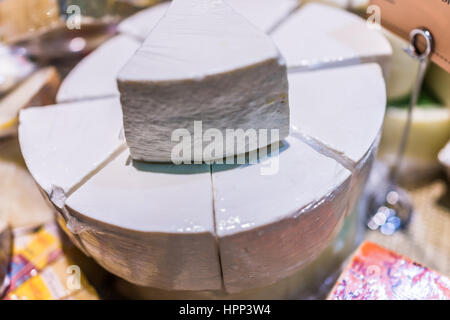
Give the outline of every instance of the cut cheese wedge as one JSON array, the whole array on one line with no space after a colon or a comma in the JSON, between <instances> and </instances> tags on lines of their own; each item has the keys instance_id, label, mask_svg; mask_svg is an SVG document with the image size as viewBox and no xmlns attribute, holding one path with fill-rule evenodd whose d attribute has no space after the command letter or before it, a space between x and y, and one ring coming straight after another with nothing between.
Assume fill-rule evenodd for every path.
<instances>
[{"instance_id":1,"label":"cut cheese wedge","mask_svg":"<svg viewBox=\"0 0 450 320\"><path fill-rule=\"evenodd\" d=\"M381 131L384 115L384 107L386 103L385 87L381 70L377 64L364 65L302 73L289 74L292 133L303 135L314 147L323 152L328 152L339 160L347 167L354 167L365 155Z\"/></svg>"},{"instance_id":2,"label":"cut cheese wedge","mask_svg":"<svg viewBox=\"0 0 450 320\"><path fill-rule=\"evenodd\" d=\"M272 33L272 37L286 60L290 70L302 70L371 62L378 62L383 70L384 74L388 74L392 50L389 43L379 31L369 28L364 20L357 16L339 9L319 4L308 4L293 14Z\"/></svg>"},{"instance_id":3,"label":"cut cheese wedge","mask_svg":"<svg viewBox=\"0 0 450 320\"><path fill-rule=\"evenodd\" d=\"M302 142L288 137L281 148L279 155L260 160L257 165L245 165L231 169L227 166L213 165L214 207L224 283L227 292L237 292L250 288L268 285L292 274L306 263L312 260L330 241L348 210L346 198L350 183L350 172L335 161L319 154ZM279 164L278 173L271 175L261 175L262 168L273 166L274 162Z\"/></svg>"},{"instance_id":4,"label":"cut cheese wedge","mask_svg":"<svg viewBox=\"0 0 450 320\"><path fill-rule=\"evenodd\" d=\"M35 72L11 92L0 100L0 137L8 136L15 133L17 129L17 118L20 110L31 105L40 105L53 104L60 82L59 76L55 68L51 67L46 67Z\"/></svg>"},{"instance_id":5,"label":"cut cheese wedge","mask_svg":"<svg viewBox=\"0 0 450 320\"><path fill-rule=\"evenodd\" d=\"M225 0L233 9L263 31L268 32L272 30L285 18L297 8L299 4L299 0ZM153 6L138 13L128 18L121 22L118 28L119 32L132 36L143 41L148 37L151 31L157 24L169 7L170 2L163 2L163 3Z\"/></svg>"},{"instance_id":6,"label":"cut cheese wedge","mask_svg":"<svg viewBox=\"0 0 450 320\"><path fill-rule=\"evenodd\" d=\"M221 289L220 269L214 231L214 222L212 212L212 192L210 170L208 165L192 165L182 166L155 164L133 163L128 150L120 155L68 198L66 202L73 216L90 225L107 224L110 231L102 238L94 232L89 235L102 243L99 249L88 245L93 241L87 241L86 248L95 256L101 253L105 258L100 262L109 270L123 277L130 277L129 271L133 270L133 281L142 285L178 290ZM119 258L123 250L127 251L128 260L124 261Z\"/></svg>"},{"instance_id":7,"label":"cut cheese wedge","mask_svg":"<svg viewBox=\"0 0 450 320\"><path fill-rule=\"evenodd\" d=\"M122 130L122 116L120 104L117 98L98 100L53 106L25 109L20 113L19 138L21 149L28 168L36 181L49 196L53 203L59 207L63 207L66 196L71 190L119 149L124 146L124 142Z\"/></svg>"},{"instance_id":8,"label":"cut cheese wedge","mask_svg":"<svg viewBox=\"0 0 450 320\"><path fill-rule=\"evenodd\" d=\"M288 136L289 127L288 87L286 67L277 49L269 37L248 22L223 1L197 0L193 1L175 0L157 26L131 59L120 72L118 81L124 117L125 136L133 159L147 161L172 162L172 151L178 143L172 139L174 131L180 128L187 129L193 138L191 145L193 150L204 150L207 144L194 133L194 121L202 121L203 130L217 129L225 135L226 128L279 130L279 139ZM203 157L203 162L234 155L236 148L227 146L218 156ZM259 141L246 141L246 152L268 145ZM195 160L195 152L181 156L186 163Z\"/></svg>"},{"instance_id":9,"label":"cut cheese wedge","mask_svg":"<svg viewBox=\"0 0 450 320\"><path fill-rule=\"evenodd\" d=\"M68 75L63 82L56 98L58 103L71 102L79 100L85 100L113 96L119 94L117 87L116 78L119 71L131 57L141 44L138 41L129 37L119 35L107 41L96 50L83 59Z\"/></svg>"}]
</instances>

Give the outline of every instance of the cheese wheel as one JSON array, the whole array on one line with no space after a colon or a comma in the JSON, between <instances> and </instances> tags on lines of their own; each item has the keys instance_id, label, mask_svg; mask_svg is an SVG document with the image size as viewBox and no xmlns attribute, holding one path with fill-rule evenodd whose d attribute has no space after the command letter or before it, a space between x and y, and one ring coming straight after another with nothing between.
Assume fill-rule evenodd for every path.
<instances>
[{"instance_id":1,"label":"cheese wheel","mask_svg":"<svg viewBox=\"0 0 450 320\"><path fill-rule=\"evenodd\" d=\"M320 70L291 69L288 76L291 117L291 134L281 142L277 153L276 144L258 150L258 161L252 161L250 153L247 163L235 165L189 165L175 166L167 164L145 163L133 160L121 134L123 118L118 97L103 98L94 91L89 101L80 101L39 109L35 108L22 111L20 119L19 138L26 163L35 179L62 214L80 247L108 270L133 283L171 291L219 291L225 296L276 284L292 277L302 279L301 271L327 248L340 230L344 220L354 208L365 182L376 152L386 104L385 86L380 66L362 63L358 52L342 68L332 68L335 64L323 64ZM218 67L213 58L195 70L191 64L179 70L175 67L163 76L169 80L192 78L191 74L208 75L253 63L256 55L260 60L273 59L274 51L265 39L260 47L264 52L246 52L244 57L231 54L223 55L225 62ZM160 66L155 63L147 71L131 70L134 79L162 76L153 74ZM379 62L377 37L373 36L374 43L368 44L372 60ZM326 49L341 55L333 38L325 37L323 41L332 42ZM113 53L99 49L98 59L108 59ZM192 92L180 90L177 95L186 100ZM209 86L205 84L197 89L201 97ZM288 56L300 54L294 46ZM276 27L273 34L285 26L285 21ZM165 100L164 96L155 95L155 99ZM324 57L318 50L316 60ZM107 82L117 76L110 73ZM91 71L92 79L98 74ZM305 42L312 40L305 36Z\"/></svg>"},{"instance_id":2,"label":"cheese wheel","mask_svg":"<svg viewBox=\"0 0 450 320\"><path fill-rule=\"evenodd\" d=\"M190 173L191 168L133 162L125 150L111 161L111 155L123 145L120 138L121 114L116 98L41 108L32 108L22 112L19 134L23 153L31 173L55 204L67 210L66 218L73 219L71 229L78 234L85 249L107 269L134 283L171 290L216 290L221 283L220 268L227 292L236 292L269 284L292 274L319 254L338 231L343 219L354 205L354 194L360 191L359 172L357 168L345 168L340 158L333 159L333 153L322 152L302 136L291 136L283 142L279 154L270 154L257 164L234 167L216 165L212 166L212 185L208 167ZM311 109L302 117L309 118L314 126L325 127L341 136L343 154L356 155L355 163L367 168L371 162L358 158L360 154L374 154L372 146L377 140L376 128L381 127L385 104L382 77L378 65L363 65L350 68L311 72L292 77L294 86L298 80L302 87L301 92L309 91L316 94L304 95L308 100L295 99L292 107L294 114L305 108ZM349 99L347 92L359 81L364 98L375 103L362 104L359 99ZM352 119L354 113L374 109L371 117L360 117L357 124L353 121L337 121L333 118ZM323 123L315 121L322 111L339 107L339 116L323 118ZM317 79L322 79L325 84L341 78L346 69L346 81L337 82L340 90L321 85ZM352 132L363 137L355 152L349 137ZM263 168L273 168L274 161L280 166L273 174L261 175ZM316 135L316 140L328 137L317 129L305 132ZM178 265L169 257L184 257ZM332 105L328 99L327 95L335 98ZM367 82L358 80L365 74ZM37 127L30 124L39 123Z\"/></svg>"},{"instance_id":3,"label":"cheese wheel","mask_svg":"<svg viewBox=\"0 0 450 320\"><path fill-rule=\"evenodd\" d=\"M287 62L289 71L329 67L371 62L377 62L382 67L384 74L388 74L392 50L388 42L380 32L374 29L370 29L362 18L342 10L324 5L312 3L304 6L285 20L271 35Z\"/></svg>"}]
</instances>

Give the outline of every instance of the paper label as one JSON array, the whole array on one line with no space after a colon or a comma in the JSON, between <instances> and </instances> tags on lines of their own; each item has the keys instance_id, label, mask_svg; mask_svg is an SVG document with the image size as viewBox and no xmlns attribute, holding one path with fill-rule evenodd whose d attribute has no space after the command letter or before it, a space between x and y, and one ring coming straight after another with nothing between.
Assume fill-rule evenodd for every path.
<instances>
[{"instance_id":1,"label":"paper label","mask_svg":"<svg viewBox=\"0 0 450 320\"><path fill-rule=\"evenodd\" d=\"M418 28L425 27L432 33L435 45L431 60L440 66L448 72L450 72L450 0L371 0L371 5L375 5L379 7L379 11L375 13L369 10L369 15L376 14L380 14L381 25L386 28L405 39L409 41L409 34L413 29ZM424 44L421 40L419 36L418 42Z\"/></svg>"}]
</instances>

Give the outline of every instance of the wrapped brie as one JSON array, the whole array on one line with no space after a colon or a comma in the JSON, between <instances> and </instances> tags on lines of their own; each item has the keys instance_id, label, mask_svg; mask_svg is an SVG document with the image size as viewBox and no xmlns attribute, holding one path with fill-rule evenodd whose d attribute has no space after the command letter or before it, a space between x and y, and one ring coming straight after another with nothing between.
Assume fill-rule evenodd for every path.
<instances>
[{"instance_id":1,"label":"wrapped brie","mask_svg":"<svg viewBox=\"0 0 450 320\"><path fill-rule=\"evenodd\" d=\"M132 49L137 37L122 34L104 46L129 44L129 63L122 52L100 48L80 64L69 77L60 94L70 88L83 88L84 94L74 98L64 95L65 103L47 107L23 110L20 116L19 136L23 155L32 175L64 219L75 243L108 270L132 283L177 293L182 291L213 292L223 297L281 283L276 293L287 292L293 278L297 284L308 277L301 271L324 252L339 232L346 216L350 215L363 187L376 152L386 106L386 94L381 64L387 61L390 48L384 37L375 36L365 52L367 61L380 62L364 64L359 51L351 51L352 46L344 47L350 58L339 68L326 63L317 71L314 67L286 69L276 47L264 33L221 1L195 0L196 6L182 0L174 3L137 52ZM257 127L282 122L289 129L280 135L279 149L274 145L258 148L257 161L231 165L221 164L175 165L171 163L139 162L132 157L143 158L149 149L167 144L167 126L177 124L183 128L198 115L215 121L214 126L224 123L241 126L248 121ZM322 61L324 56L340 56L343 46L324 34L325 51L318 50L315 57L308 53L312 61ZM285 24L303 10L328 12L328 6L305 6L273 27L272 36L279 30L293 34ZM114 81L118 64L125 64L119 76L122 105ZM286 48L286 56L295 57L303 52L295 46ZM278 10L267 10L267 21L278 21ZM95 84L96 79L109 86L82 86L83 80ZM300 33L297 43L306 43L312 39ZM344 19L354 26L354 17L344 12ZM219 34L216 23L228 22ZM158 159L161 149L149 154ZM149 136L160 136L162 140L149 140ZM381 56L378 47L388 47ZM205 17L200 7L210 14ZM360 33L373 31L361 28ZM290 113L286 112L289 99ZM103 62L101 69L96 64Z\"/></svg>"}]
</instances>

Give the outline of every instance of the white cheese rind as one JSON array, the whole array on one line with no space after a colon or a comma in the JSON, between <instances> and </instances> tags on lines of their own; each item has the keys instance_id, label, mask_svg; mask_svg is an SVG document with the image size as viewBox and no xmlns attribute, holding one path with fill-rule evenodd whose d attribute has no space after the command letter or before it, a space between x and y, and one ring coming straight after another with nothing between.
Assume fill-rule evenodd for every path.
<instances>
[{"instance_id":1,"label":"white cheese rind","mask_svg":"<svg viewBox=\"0 0 450 320\"><path fill-rule=\"evenodd\" d=\"M297 11L288 18L272 33L272 37L286 60L289 69L305 70L370 62L377 62L382 67L384 74L388 74L392 50L389 43L379 31L369 28L364 20L357 16L346 11L320 4L308 4Z\"/></svg>"},{"instance_id":2,"label":"white cheese rind","mask_svg":"<svg viewBox=\"0 0 450 320\"><path fill-rule=\"evenodd\" d=\"M65 197L69 191L95 170L119 148L124 144L122 129L122 113L118 98L113 98L43 107L29 108L21 111L19 121L19 140L23 156L30 172L35 180L45 191L58 207L63 207Z\"/></svg>"},{"instance_id":3,"label":"white cheese rind","mask_svg":"<svg viewBox=\"0 0 450 320\"><path fill-rule=\"evenodd\" d=\"M204 131L210 128L218 129L225 137L225 129L279 129L279 139L286 137L289 131L289 110L287 98L288 87L286 67L271 39L248 22L222 1L197 0L193 1L178 0L174 2L139 50L120 72L118 79L124 115L125 136L133 158L137 160L165 162L172 162L172 151L179 141L172 141L172 135L176 129L186 128L194 139L191 146L197 150L204 150L209 143L194 138L194 121L202 121ZM206 161L236 154L235 148L227 148L217 156L205 156L202 160ZM247 140L246 148L237 152L254 150L256 146L263 147L267 144ZM184 155L183 160L193 161L195 152L190 155Z\"/></svg>"},{"instance_id":4,"label":"white cheese rind","mask_svg":"<svg viewBox=\"0 0 450 320\"><path fill-rule=\"evenodd\" d=\"M250 22L265 32L269 32L275 28L280 22L298 7L300 1L294 0L225 0L234 10L240 14ZM145 40L167 10L171 2L163 2L163 3L153 6L138 13L126 19L120 23L118 29L120 33L129 35L141 40Z\"/></svg>"},{"instance_id":5,"label":"white cheese rind","mask_svg":"<svg viewBox=\"0 0 450 320\"><path fill-rule=\"evenodd\" d=\"M236 168L232 167L213 165L214 208L216 221L216 231L218 239L225 289L231 293L251 288L265 286L292 274L302 266L313 259L328 243L339 227L341 221L348 211L347 194L350 183L350 172L333 160L318 153L298 139L289 138L284 141L278 156L271 156L254 165L243 165ZM279 171L272 175L263 175L261 169L274 166L278 160Z\"/></svg>"},{"instance_id":6,"label":"white cheese rind","mask_svg":"<svg viewBox=\"0 0 450 320\"><path fill-rule=\"evenodd\" d=\"M195 165L181 166L158 164L149 164L133 162L127 149L72 194L66 201L69 210L74 217L91 227L87 231L88 235L80 235L87 250L94 256L98 256L99 250L103 252L99 262L118 275L129 278L131 273L134 282L142 285L174 290L196 290L219 289L221 285L220 268L214 230L210 168L206 165ZM120 256L125 250L128 258L124 261ZM102 244L101 249L95 245L99 240Z\"/></svg>"},{"instance_id":7,"label":"white cheese rind","mask_svg":"<svg viewBox=\"0 0 450 320\"><path fill-rule=\"evenodd\" d=\"M58 92L57 98L57 102L60 103L114 96L119 94L117 87L116 77L120 70L140 46L140 42L128 36L120 35L107 41L81 61L67 76L64 80Z\"/></svg>"},{"instance_id":8,"label":"white cheese rind","mask_svg":"<svg viewBox=\"0 0 450 320\"><path fill-rule=\"evenodd\" d=\"M299 130L304 134L318 141L337 155L348 159L355 164L362 159L376 139L381 130L385 113L386 99L385 86L381 70L377 64L367 64L326 70L321 70L305 73L289 74L291 117L291 125Z\"/></svg>"}]
</instances>

